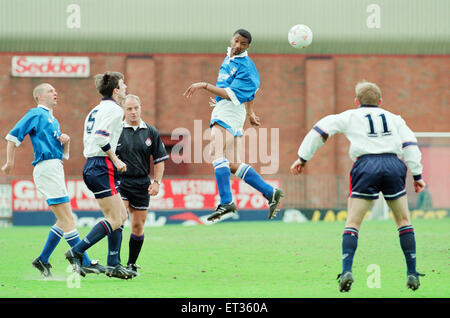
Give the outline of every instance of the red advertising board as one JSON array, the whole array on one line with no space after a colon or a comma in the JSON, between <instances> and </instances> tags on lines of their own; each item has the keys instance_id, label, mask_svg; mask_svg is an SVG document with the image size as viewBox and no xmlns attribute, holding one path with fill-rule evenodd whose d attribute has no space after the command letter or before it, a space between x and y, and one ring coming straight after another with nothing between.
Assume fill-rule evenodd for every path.
<instances>
[{"instance_id":1,"label":"red advertising board","mask_svg":"<svg viewBox=\"0 0 450 318\"><path fill-rule=\"evenodd\" d=\"M203 209L214 209L217 205L220 199L215 179L169 179L163 181L163 185L160 189L160 193L155 197L151 197L150 209L157 210L161 210L174 209L178 210ZM234 199L237 205L238 209L264 209L268 208L267 201L261 193L251 187L240 179L231 179L231 188ZM267 180L267 182L277 187L281 186L279 180Z\"/></svg>"},{"instance_id":2,"label":"red advertising board","mask_svg":"<svg viewBox=\"0 0 450 318\"><path fill-rule=\"evenodd\" d=\"M89 57L77 56L13 56L11 63L11 71L13 76L18 77L89 77L90 73L90 61Z\"/></svg>"},{"instance_id":3,"label":"red advertising board","mask_svg":"<svg viewBox=\"0 0 450 318\"><path fill-rule=\"evenodd\" d=\"M219 195L215 179L163 179L160 189L160 193L156 197L151 197L150 204L150 210L200 210L204 209L211 210L215 208L219 201ZM33 180L14 180L12 183L12 210L16 212L25 211L45 211L50 210L44 199L35 186ZM232 193L238 209L253 210L251 209L268 209L267 201L261 193L251 187L243 181L239 179L232 179L231 184ZM100 211L98 205L91 191L89 191L82 180L65 180L73 211ZM280 180L268 180L266 181L276 187L280 186Z\"/></svg>"},{"instance_id":4,"label":"red advertising board","mask_svg":"<svg viewBox=\"0 0 450 318\"><path fill-rule=\"evenodd\" d=\"M12 183L12 210L16 212L19 211L43 211L50 210L45 200L36 188L33 180L14 180ZM66 180L66 185L71 202L72 209L82 211L99 211L100 209L93 194L86 186L82 180Z\"/></svg>"}]
</instances>

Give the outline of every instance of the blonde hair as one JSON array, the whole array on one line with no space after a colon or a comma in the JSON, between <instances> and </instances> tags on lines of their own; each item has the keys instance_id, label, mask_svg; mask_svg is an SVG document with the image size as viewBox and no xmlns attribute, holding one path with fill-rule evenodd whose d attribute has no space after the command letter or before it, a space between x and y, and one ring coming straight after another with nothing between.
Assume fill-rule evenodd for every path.
<instances>
[{"instance_id":1,"label":"blonde hair","mask_svg":"<svg viewBox=\"0 0 450 318\"><path fill-rule=\"evenodd\" d=\"M50 85L51 84L46 83L42 83L35 87L33 91L33 97L36 102L39 103L38 96L39 95L44 91L46 87Z\"/></svg>"},{"instance_id":2,"label":"blonde hair","mask_svg":"<svg viewBox=\"0 0 450 318\"><path fill-rule=\"evenodd\" d=\"M361 105L378 105L379 102L382 96L381 93L381 89L374 83L368 82L364 80L356 84L355 89L356 96L359 101Z\"/></svg>"},{"instance_id":3,"label":"blonde hair","mask_svg":"<svg viewBox=\"0 0 450 318\"><path fill-rule=\"evenodd\" d=\"M123 104L125 104L125 101L130 98L131 98L137 101L140 107L141 106L141 102L140 98L137 95L129 94L127 95L126 95L123 101Z\"/></svg>"}]
</instances>

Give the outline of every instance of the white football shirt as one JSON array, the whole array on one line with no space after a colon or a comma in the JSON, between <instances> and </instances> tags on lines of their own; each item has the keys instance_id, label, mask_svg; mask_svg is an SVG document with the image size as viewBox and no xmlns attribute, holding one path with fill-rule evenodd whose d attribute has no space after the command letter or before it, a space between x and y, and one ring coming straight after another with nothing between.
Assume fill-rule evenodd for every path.
<instances>
[{"instance_id":1,"label":"white football shirt","mask_svg":"<svg viewBox=\"0 0 450 318\"><path fill-rule=\"evenodd\" d=\"M108 148L108 144L113 151L115 152L119 138L121 134L123 126L122 124L124 113L122 107L113 100L104 98L86 117L84 125L84 137L83 135L84 151L83 153L86 158L97 156L108 156L102 148Z\"/></svg>"},{"instance_id":2,"label":"white football shirt","mask_svg":"<svg viewBox=\"0 0 450 318\"><path fill-rule=\"evenodd\" d=\"M392 153L405 160L413 176L421 175L422 171L421 158L421 154L417 144L417 140L414 134L401 117L377 106L369 105L361 105L359 108L348 110L341 113L327 116L318 121L310 132L306 135L299 148L298 153L299 157L307 161L311 159L317 149L321 147L327 138L337 133L344 133L346 137L350 142L350 146L349 153L350 157L354 162L359 156L370 154Z\"/></svg>"}]
</instances>

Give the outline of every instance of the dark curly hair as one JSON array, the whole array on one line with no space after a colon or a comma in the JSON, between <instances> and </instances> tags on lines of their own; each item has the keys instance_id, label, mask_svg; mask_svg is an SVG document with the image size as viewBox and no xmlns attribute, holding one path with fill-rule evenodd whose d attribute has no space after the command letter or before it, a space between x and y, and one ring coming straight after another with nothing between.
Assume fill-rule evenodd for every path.
<instances>
[{"instance_id":1,"label":"dark curly hair","mask_svg":"<svg viewBox=\"0 0 450 318\"><path fill-rule=\"evenodd\" d=\"M233 35L234 37L237 33L238 34L247 39L249 44L250 44L252 40L252 36L251 36L250 32L244 29L239 29L235 31Z\"/></svg>"},{"instance_id":2,"label":"dark curly hair","mask_svg":"<svg viewBox=\"0 0 450 318\"><path fill-rule=\"evenodd\" d=\"M120 79L124 80L124 77L122 73L118 72L110 72L108 71L103 74L99 74L95 75L95 85L97 90L103 97L107 98L111 98L114 90L115 88L119 88L119 83Z\"/></svg>"}]
</instances>

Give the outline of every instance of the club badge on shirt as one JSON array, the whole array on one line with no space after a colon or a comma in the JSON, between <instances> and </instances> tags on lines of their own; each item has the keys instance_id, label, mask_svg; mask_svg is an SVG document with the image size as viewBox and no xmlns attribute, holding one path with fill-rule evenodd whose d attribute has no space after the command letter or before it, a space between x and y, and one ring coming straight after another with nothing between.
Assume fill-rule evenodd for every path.
<instances>
[{"instance_id":1,"label":"club badge on shirt","mask_svg":"<svg viewBox=\"0 0 450 318\"><path fill-rule=\"evenodd\" d=\"M149 148L151 146L152 142L150 138L147 138L145 142L145 143Z\"/></svg>"}]
</instances>

